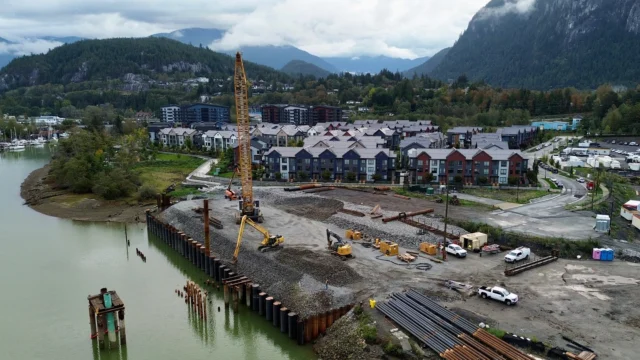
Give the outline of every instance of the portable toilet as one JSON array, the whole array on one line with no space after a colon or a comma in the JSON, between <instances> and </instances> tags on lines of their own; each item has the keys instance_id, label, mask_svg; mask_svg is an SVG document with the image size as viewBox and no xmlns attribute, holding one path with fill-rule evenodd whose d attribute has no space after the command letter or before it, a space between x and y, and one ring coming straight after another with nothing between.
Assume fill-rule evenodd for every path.
<instances>
[{"instance_id":1,"label":"portable toilet","mask_svg":"<svg viewBox=\"0 0 640 360\"><path fill-rule=\"evenodd\" d=\"M601 214L596 216L596 223L594 227L595 231L600 232L609 232L610 226L610 217L607 215Z\"/></svg>"},{"instance_id":2,"label":"portable toilet","mask_svg":"<svg viewBox=\"0 0 640 360\"><path fill-rule=\"evenodd\" d=\"M433 195L434 193L434 188L432 187L428 187L426 191L426 194L429 195Z\"/></svg>"},{"instance_id":3,"label":"portable toilet","mask_svg":"<svg viewBox=\"0 0 640 360\"><path fill-rule=\"evenodd\" d=\"M601 255L600 260L603 261L613 261L614 255L614 250L612 249L601 249Z\"/></svg>"},{"instance_id":4,"label":"portable toilet","mask_svg":"<svg viewBox=\"0 0 640 360\"><path fill-rule=\"evenodd\" d=\"M592 258L595 260L600 260L601 258L601 249L597 248L594 248L592 252Z\"/></svg>"}]
</instances>

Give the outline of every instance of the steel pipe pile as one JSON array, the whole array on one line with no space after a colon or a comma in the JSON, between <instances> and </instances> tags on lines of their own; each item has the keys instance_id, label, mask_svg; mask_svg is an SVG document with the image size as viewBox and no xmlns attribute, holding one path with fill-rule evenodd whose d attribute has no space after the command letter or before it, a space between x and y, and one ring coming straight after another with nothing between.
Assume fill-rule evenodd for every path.
<instances>
[{"instance_id":1,"label":"steel pipe pile","mask_svg":"<svg viewBox=\"0 0 640 360\"><path fill-rule=\"evenodd\" d=\"M437 315L446 321L453 324L468 334L473 335L479 328L479 327L455 313L441 306L441 305L412 289L407 294L407 296L431 312Z\"/></svg>"}]
</instances>

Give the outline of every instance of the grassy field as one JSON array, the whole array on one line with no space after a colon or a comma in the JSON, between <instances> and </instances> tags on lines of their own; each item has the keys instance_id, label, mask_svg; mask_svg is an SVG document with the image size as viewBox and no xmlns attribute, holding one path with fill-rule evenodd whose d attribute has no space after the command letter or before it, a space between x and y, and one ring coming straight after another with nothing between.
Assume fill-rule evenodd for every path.
<instances>
[{"instance_id":1,"label":"grassy field","mask_svg":"<svg viewBox=\"0 0 640 360\"><path fill-rule=\"evenodd\" d=\"M482 188L472 189L465 188L463 191L465 194L508 202L522 204L530 203L529 201L549 194L547 191L539 190L528 190L525 188L518 190L498 190Z\"/></svg>"},{"instance_id":2,"label":"grassy field","mask_svg":"<svg viewBox=\"0 0 640 360\"><path fill-rule=\"evenodd\" d=\"M155 160L147 161L137 164L135 168L138 173L143 184L147 184L152 186L159 192L163 191L166 187L174 183L178 186L186 177L190 173L203 163L205 160L185 155L177 154L158 154Z\"/></svg>"},{"instance_id":3,"label":"grassy field","mask_svg":"<svg viewBox=\"0 0 640 360\"><path fill-rule=\"evenodd\" d=\"M543 180L548 183L551 189L558 189L557 185L550 180L551 179L549 179L547 178Z\"/></svg>"}]
</instances>

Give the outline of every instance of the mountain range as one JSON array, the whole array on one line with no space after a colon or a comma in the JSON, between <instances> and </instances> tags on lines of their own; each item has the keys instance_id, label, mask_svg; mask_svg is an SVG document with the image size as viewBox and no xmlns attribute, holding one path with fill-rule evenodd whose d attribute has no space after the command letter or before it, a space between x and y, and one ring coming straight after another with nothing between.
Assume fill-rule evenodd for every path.
<instances>
[{"instance_id":1,"label":"mountain range","mask_svg":"<svg viewBox=\"0 0 640 360\"><path fill-rule=\"evenodd\" d=\"M633 86L640 81L640 0L492 0L472 18L466 30L437 66L427 73L442 80L452 80L465 73L470 80L483 80L494 86L542 89L573 87L584 89L593 89L604 83Z\"/></svg>"},{"instance_id":2,"label":"mountain range","mask_svg":"<svg viewBox=\"0 0 640 360\"><path fill-rule=\"evenodd\" d=\"M383 56L337 57L322 58L290 45L275 46L271 45L262 46L244 46L225 53L233 56L237 50L242 51L244 59L280 70L292 61L301 61L314 65L314 67L301 66L298 62L298 70L304 75L314 75L319 73L315 68L319 68L329 73L351 72L356 73L377 73L384 69L401 72L414 67L426 61L428 57L418 58L413 60ZM150 36L168 38L198 47L206 47L215 41L220 39L226 34L224 30L210 28L188 28L166 33L158 33ZM83 39L79 37L52 37L48 36L30 40L43 40L61 43L70 43ZM18 55L15 51L7 53L0 50L0 69ZM11 43L5 39L5 43Z\"/></svg>"}]
</instances>

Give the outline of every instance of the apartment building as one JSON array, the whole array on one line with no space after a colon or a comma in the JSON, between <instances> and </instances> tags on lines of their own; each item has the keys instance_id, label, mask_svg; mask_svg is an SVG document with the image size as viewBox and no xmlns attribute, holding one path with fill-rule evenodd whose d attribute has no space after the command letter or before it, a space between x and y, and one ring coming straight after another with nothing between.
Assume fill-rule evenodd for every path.
<instances>
[{"instance_id":1,"label":"apartment building","mask_svg":"<svg viewBox=\"0 0 640 360\"><path fill-rule=\"evenodd\" d=\"M193 138L197 131L193 129L187 128L165 128L160 130L159 134L161 143L165 146L169 147L174 146L180 147L186 145L186 141L190 140L193 145Z\"/></svg>"},{"instance_id":2,"label":"apartment building","mask_svg":"<svg viewBox=\"0 0 640 360\"><path fill-rule=\"evenodd\" d=\"M408 152L409 157L408 168L411 183L425 183L428 178L427 174L431 174L432 183L446 184L455 182L456 177L460 177L463 184L474 185L482 184L507 185L510 177L517 177L520 184L525 185L527 180L528 159L521 151L492 149L483 150L475 149L413 149Z\"/></svg>"},{"instance_id":3,"label":"apartment building","mask_svg":"<svg viewBox=\"0 0 640 360\"><path fill-rule=\"evenodd\" d=\"M298 179L302 173L309 179L323 180L322 175L327 171L330 175L329 181L339 179L345 181L353 176L356 181L361 180L371 181L378 177L382 180L391 180L395 170L395 153L387 149L373 149L359 148L355 149L314 147L307 148L281 147L274 147L265 153L264 158L268 178L275 178L278 172L283 179Z\"/></svg>"}]
</instances>

